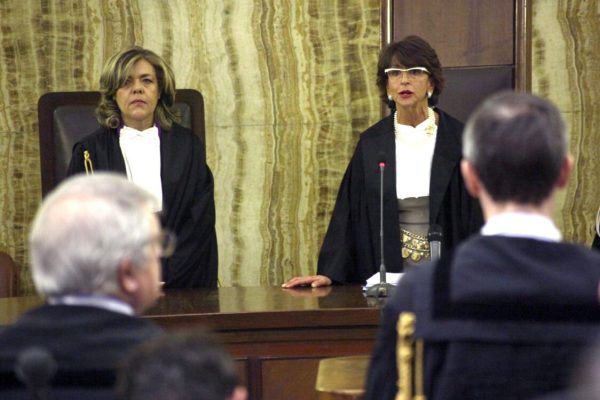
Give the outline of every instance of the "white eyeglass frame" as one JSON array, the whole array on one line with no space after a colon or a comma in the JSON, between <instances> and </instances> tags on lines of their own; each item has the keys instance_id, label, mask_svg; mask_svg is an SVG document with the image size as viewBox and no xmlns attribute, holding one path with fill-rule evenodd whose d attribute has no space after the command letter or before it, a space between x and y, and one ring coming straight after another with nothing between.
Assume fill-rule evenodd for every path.
<instances>
[{"instance_id":1,"label":"white eyeglass frame","mask_svg":"<svg viewBox=\"0 0 600 400\"><path fill-rule=\"evenodd\" d=\"M410 79L414 79L420 77L420 75L415 75L411 74L411 72L416 71L424 72L425 74L430 75L430 73L427 68L423 67L400 68L396 67L391 67L393 68L388 68L384 69L384 72L388 79L397 79L401 77L401 73L407 73L407 77ZM395 76L389 76L388 73L391 72L397 72L395 71L399 72L399 74Z\"/></svg>"}]
</instances>

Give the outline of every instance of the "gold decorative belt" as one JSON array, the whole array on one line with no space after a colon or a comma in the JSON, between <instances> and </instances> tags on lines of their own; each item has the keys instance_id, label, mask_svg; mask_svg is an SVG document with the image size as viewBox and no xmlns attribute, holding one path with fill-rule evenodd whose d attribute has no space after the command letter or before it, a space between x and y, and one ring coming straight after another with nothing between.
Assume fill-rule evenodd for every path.
<instances>
[{"instance_id":1,"label":"gold decorative belt","mask_svg":"<svg viewBox=\"0 0 600 400\"><path fill-rule=\"evenodd\" d=\"M426 237L412 233L400 227L400 229L402 248L402 259L409 259L416 263L417 263L423 259L429 259L430 253L430 249L429 242Z\"/></svg>"}]
</instances>

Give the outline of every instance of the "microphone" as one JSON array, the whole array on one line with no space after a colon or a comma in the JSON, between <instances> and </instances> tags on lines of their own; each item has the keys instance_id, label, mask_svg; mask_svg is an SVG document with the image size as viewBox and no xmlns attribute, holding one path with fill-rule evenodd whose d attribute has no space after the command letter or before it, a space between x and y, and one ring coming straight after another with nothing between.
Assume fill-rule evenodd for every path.
<instances>
[{"instance_id":1,"label":"microphone","mask_svg":"<svg viewBox=\"0 0 600 400\"><path fill-rule=\"evenodd\" d=\"M51 380L55 375L57 368L57 363L51 354L45 349L41 347L31 347L22 351L18 356L15 367L15 372L17 376L25 385L32 394L33 399L38 399L43 400L47 398L47 389Z\"/></svg>"},{"instance_id":2,"label":"microphone","mask_svg":"<svg viewBox=\"0 0 600 400\"><path fill-rule=\"evenodd\" d=\"M380 238L380 266L379 270L380 282L367 290L366 295L372 297L387 297L393 286L386 282L386 270L384 258L384 237L383 218L384 214L383 209L383 201L384 175L386 164L386 154L383 152L378 152L378 165L380 174L380 183L379 187L380 191L380 230L379 234Z\"/></svg>"},{"instance_id":3,"label":"microphone","mask_svg":"<svg viewBox=\"0 0 600 400\"><path fill-rule=\"evenodd\" d=\"M433 223L430 227L428 234L428 239L430 246L430 260L433 261L439 260L441 256L441 243L443 235L442 231L441 226Z\"/></svg>"}]
</instances>

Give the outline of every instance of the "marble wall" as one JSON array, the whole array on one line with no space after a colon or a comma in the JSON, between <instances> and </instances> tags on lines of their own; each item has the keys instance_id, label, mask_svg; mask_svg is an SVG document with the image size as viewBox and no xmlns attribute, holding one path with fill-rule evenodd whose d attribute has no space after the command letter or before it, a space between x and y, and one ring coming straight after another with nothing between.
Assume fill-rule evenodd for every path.
<instances>
[{"instance_id":1,"label":"marble wall","mask_svg":"<svg viewBox=\"0 0 600 400\"><path fill-rule=\"evenodd\" d=\"M223 285L275 285L294 275L314 273L319 246L324 235L339 182L360 131L379 119L380 106L374 82L376 62L380 44L380 0L106 0L0 0L0 160L5 167L0 170L0 249L12 255L21 269L21 293L33 291L27 268L27 232L40 199L40 174L36 100L47 91L95 90L105 58L124 47L135 44L147 47L161 54L174 68L178 87L199 89L206 99L207 160L214 173L220 264L220 280Z\"/></svg>"},{"instance_id":2,"label":"marble wall","mask_svg":"<svg viewBox=\"0 0 600 400\"><path fill-rule=\"evenodd\" d=\"M557 209L557 220L564 233L566 239L591 244L596 212L600 206L600 114L596 109L600 101L600 70L598 62L600 55L600 2L581 0L533 0L531 4L532 18L532 91L555 102L561 111L570 129L570 149L574 157L575 165L574 171L567 189L560 194Z\"/></svg>"},{"instance_id":3,"label":"marble wall","mask_svg":"<svg viewBox=\"0 0 600 400\"><path fill-rule=\"evenodd\" d=\"M37 134L37 99L47 91L95 90L103 61L116 51L133 44L145 46L163 55L175 70L178 87L196 89L205 94L208 162L215 175L221 285L276 285L292 275L314 273L320 243L326 228L339 182L360 131L379 119L380 106L374 82L375 66L380 43L380 0L0 0L0 161L4 166L0 171L0 249L12 255L21 269L21 293L33 292L27 268L27 232L40 199L39 144ZM583 0L531 0L532 24L532 90L558 103L571 129L571 147L577 165L570 185L560 198L557 217L567 239L583 242L591 241L591 222L600 203L600 154L599 115L592 107L600 101L598 58L600 47L599 4Z\"/></svg>"}]
</instances>

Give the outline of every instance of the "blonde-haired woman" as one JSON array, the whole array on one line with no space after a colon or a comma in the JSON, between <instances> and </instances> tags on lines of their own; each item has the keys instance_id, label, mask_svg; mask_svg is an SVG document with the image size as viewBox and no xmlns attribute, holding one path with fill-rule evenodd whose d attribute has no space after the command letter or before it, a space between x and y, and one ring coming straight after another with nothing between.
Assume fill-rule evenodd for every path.
<instances>
[{"instance_id":1,"label":"blonde-haired woman","mask_svg":"<svg viewBox=\"0 0 600 400\"><path fill-rule=\"evenodd\" d=\"M79 173L107 170L126 174L129 180L143 187L157 198L162 226L177 235L177 246L173 255L168 259L163 259L163 277L166 288L207 287L217 287L217 245L215 229L214 193L212 173L206 164L204 144L192 131L177 124L175 115L171 110L175 97L175 79L171 69L162 58L152 51L139 47L132 47L116 54L105 64L100 81L101 98L95 113L102 127L75 144L67 175Z\"/></svg>"}]
</instances>

